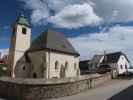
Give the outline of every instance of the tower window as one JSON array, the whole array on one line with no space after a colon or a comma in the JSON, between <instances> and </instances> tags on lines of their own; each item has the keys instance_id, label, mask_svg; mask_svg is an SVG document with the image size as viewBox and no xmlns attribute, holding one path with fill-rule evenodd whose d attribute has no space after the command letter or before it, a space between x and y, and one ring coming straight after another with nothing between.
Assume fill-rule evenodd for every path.
<instances>
[{"instance_id":1,"label":"tower window","mask_svg":"<svg viewBox=\"0 0 133 100\"><path fill-rule=\"evenodd\" d=\"M27 33L27 29L23 27L22 29L22 33L25 34Z\"/></svg>"}]
</instances>

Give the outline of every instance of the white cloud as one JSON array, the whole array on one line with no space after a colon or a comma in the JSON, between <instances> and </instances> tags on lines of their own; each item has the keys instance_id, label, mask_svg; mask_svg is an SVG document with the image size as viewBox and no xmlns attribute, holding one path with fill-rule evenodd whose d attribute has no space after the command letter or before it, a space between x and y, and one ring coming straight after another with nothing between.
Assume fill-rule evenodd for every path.
<instances>
[{"instance_id":1,"label":"white cloud","mask_svg":"<svg viewBox=\"0 0 133 100\"><path fill-rule=\"evenodd\" d=\"M90 24L90 26L99 24L99 21L100 23L102 19L95 14L92 7L89 4L85 3L83 4L78 4L72 5L65 7L62 11L58 13L54 16L51 17L50 21L55 24L55 26L67 28L76 28L85 26L89 26Z\"/></svg>"},{"instance_id":2,"label":"white cloud","mask_svg":"<svg viewBox=\"0 0 133 100\"><path fill-rule=\"evenodd\" d=\"M132 46L133 41L132 36L133 38L133 27L125 27L119 26L115 26L111 28L110 28L108 32L95 33L82 35L74 38L69 38L69 39L75 47L80 53L81 55L81 59L88 59L94 55L98 53L99 55L99 53L103 53L105 49L107 52L122 51L127 54L128 54L131 59L133 60L133 44Z\"/></svg>"},{"instance_id":3,"label":"white cloud","mask_svg":"<svg viewBox=\"0 0 133 100\"><path fill-rule=\"evenodd\" d=\"M39 24L43 25L48 23L49 22L53 24L54 24L54 26L69 28L76 28L90 25L97 25L101 19L98 15L96 15L93 9L94 3L93 3L88 0L70 0L72 1L64 0L18 0L25 3L25 7L31 10L32 11L31 18L31 22L34 24ZM52 10L54 13L54 15L52 14L51 13Z\"/></svg>"},{"instance_id":4,"label":"white cloud","mask_svg":"<svg viewBox=\"0 0 133 100\"><path fill-rule=\"evenodd\" d=\"M70 13L76 11L74 12L76 13L80 12L80 10L78 11L77 12L78 8L76 10L74 9L64 9L69 7L74 8L75 8L75 5L80 5L81 9L84 9L85 9L85 7L83 8L84 3L85 4L88 4L86 8L88 8L84 11L87 12L88 10L88 12L94 9L95 10L91 13L89 13L93 15L91 16L96 15L97 17L104 18L102 19L106 22L123 22L132 21L133 19L133 15L132 11L133 7L133 0L18 0L24 2L26 8L31 10L32 14L31 15L31 22L34 24L46 24L48 20L51 15L50 11L52 10L53 11L55 15L53 19L57 19L54 21L55 24L56 21L60 23L56 23L56 24L60 24L58 26L62 25L62 21L65 22L63 25L66 26L66 21L67 20L61 17L66 16L70 16L71 18L75 17ZM84 21L83 19L83 22L78 26L82 26ZM68 12L63 15L60 14L64 14L65 11L66 12ZM86 14L86 19L87 17L89 14L88 14ZM75 23L73 23L73 25L77 23L80 24L77 22ZM87 7L90 5L92 7ZM67 25L69 21L70 23L70 19L67 23ZM76 19L77 19L76 15L75 18ZM67 13L69 15L66 15ZM85 22L84 26L86 24ZM83 11L82 14L84 13ZM90 20L92 19L87 19ZM60 16L61 18L59 18ZM85 17L85 14L84 15Z\"/></svg>"},{"instance_id":5,"label":"white cloud","mask_svg":"<svg viewBox=\"0 0 133 100\"><path fill-rule=\"evenodd\" d=\"M9 49L0 49L0 55L1 53L0 57L1 59L4 55L8 55Z\"/></svg>"},{"instance_id":6,"label":"white cloud","mask_svg":"<svg viewBox=\"0 0 133 100\"><path fill-rule=\"evenodd\" d=\"M49 11L47 3L47 0L18 0L24 3L26 9L28 9L32 11L31 18L31 20L32 24L36 25L37 24L42 24L42 25L47 23L47 19L49 16Z\"/></svg>"},{"instance_id":7,"label":"white cloud","mask_svg":"<svg viewBox=\"0 0 133 100\"><path fill-rule=\"evenodd\" d=\"M96 6L95 5L95 10L98 15L102 17L105 21L106 22L113 22L111 21L116 22L122 22L133 21L133 15L132 11L133 7L133 0L91 0Z\"/></svg>"}]
</instances>

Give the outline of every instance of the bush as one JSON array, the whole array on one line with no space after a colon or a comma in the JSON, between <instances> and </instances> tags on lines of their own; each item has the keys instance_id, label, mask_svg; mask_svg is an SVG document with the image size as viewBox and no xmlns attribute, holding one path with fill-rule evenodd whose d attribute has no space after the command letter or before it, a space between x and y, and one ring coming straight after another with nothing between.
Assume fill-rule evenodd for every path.
<instances>
[{"instance_id":1,"label":"bush","mask_svg":"<svg viewBox=\"0 0 133 100\"><path fill-rule=\"evenodd\" d=\"M8 65L0 64L0 76L7 76L7 70L3 70L3 69L8 67L6 66Z\"/></svg>"}]
</instances>

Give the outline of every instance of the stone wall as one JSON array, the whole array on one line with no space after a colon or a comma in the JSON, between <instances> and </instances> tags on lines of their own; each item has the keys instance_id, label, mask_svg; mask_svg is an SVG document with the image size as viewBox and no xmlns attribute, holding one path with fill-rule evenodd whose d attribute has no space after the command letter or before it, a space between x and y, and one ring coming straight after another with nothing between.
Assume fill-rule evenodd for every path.
<instances>
[{"instance_id":1,"label":"stone wall","mask_svg":"<svg viewBox=\"0 0 133 100\"><path fill-rule=\"evenodd\" d=\"M36 79L18 79L4 78L0 78L0 96L5 97L7 97L11 99L12 100L45 100L47 98L56 98L60 97L73 95L89 89L98 85L102 84L107 81L111 79L110 74L106 74L108 75L96 75L82 76L75 78L71 78L59 80L55 79L50 80Z\"/></svg>"}]
</instances>

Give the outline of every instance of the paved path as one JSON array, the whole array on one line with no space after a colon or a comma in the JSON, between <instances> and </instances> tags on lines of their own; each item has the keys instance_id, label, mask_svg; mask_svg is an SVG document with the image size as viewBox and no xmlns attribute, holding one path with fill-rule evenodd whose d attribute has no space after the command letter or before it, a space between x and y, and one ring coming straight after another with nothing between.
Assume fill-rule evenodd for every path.
<instances>
[{"instance_id":1,"label":"paved path","mask_svg":"<svg viewBox=\"0 0 133 100\"><path fill-rule=\"evenodd\" d=\"M133 87L130 87L131 86L133 85L133 80L124 80L120 79L122 80L118 79L120 80L113 80L104 84L104 85L97 87L87 91L88 92L84 92L76 95L65 97L60 98L56 99L50 99L53 100L133 100ZM128 88L129 86L130 88Z\"/></svg>"}]
</instances>

